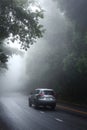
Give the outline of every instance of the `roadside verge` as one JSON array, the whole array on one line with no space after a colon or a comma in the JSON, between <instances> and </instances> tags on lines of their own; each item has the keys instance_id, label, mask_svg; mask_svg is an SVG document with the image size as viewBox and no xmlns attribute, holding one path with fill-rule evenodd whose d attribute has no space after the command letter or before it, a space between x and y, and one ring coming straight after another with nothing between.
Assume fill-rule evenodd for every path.
<instances>
[{"instance_id":1,"label":"roadside verge","mask_svg":"<svg viewBox=\"0 0 87 130\"><path fill-rule=\"evenodd\" d=\"M81 107L83 106L74 105L70 104L72 105L64 103L63 103L57 103L56 108L57 106L57 109L63 110L71 113L74 114L81 116L87 117L87 108Z\"/></svg>"}]
</instances>

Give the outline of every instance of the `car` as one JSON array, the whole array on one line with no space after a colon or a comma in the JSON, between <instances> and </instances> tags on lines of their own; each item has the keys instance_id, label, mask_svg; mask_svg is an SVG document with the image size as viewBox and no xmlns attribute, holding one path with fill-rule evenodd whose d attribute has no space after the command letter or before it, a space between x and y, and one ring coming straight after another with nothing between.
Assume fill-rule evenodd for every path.
<instances>
[{"instance_id":1,"label":"car","mask_svg":"<svg viewBox=\"0 0 87 130\"><path fill-rule=\"evenodd\" d=\"M31 107L33 105L37 108L40 106L45 106L43 107L48 106L49 106L53 109L55 109L56 105L56 102L55 93L53 89L39 88L40 89L35 89L33 93L30 94L29 99L29 106Z\"/></svg>"}]
</instances>

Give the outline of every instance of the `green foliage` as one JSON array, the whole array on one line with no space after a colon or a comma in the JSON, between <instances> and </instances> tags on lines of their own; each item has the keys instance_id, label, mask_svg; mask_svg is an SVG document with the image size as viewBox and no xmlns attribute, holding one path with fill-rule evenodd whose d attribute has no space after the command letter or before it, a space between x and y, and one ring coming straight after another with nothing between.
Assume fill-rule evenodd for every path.
<instances>
[{"instance_id":1,"label":"green foliage","mask_svg":"<svg viewBox=\"0 0 87 130\"><path fill-rule=\"evenodd\" d=\"M64 69L65 71L74 69L75 67L75 66L77 59L74 55L75 54L70 54L66 57L65 58L63 61L64 65Z\"/></svg>"},{"instance_id":2,"label":"green foliage","mask_svg":"<svg viewBox=\"0 0 87 130\"><path fill-rule=\"evenodd\" d=\"M3 68L7 69L7 66L6 62L8 61L8 56L6 55L5 54L3 51L2 47L0 50L0 68ZM1 70L2 69L0 69L0 70Z\"/></svg>"},{"instance_id":3,"label":"green foliage","mask_svg":"<svg viewBox=\"0 0 87 130\"><path fill-rule=\"evenodd\" d=\"M31 46L29 45L31 45L36 42L36 39L42 37L44 32L43 26L39 23L40 18L43 18L43 11L40 6L36 4L35 0L4 0L0 0L0 38L1 44L3 40L7 38L11 38L9 39L13 42L15 42L15 40L20 43L21 47L22 48L26 50ZM35 11L31 11L33 10L29 7L32 6L38 6L38 9Z\"/></svg>"},{"instance_id":4,"label":"green foliage","mask_svg":"<svg viewBox=\"0 0 87 130\"><path fill-rule=\"evenodd\" d=\"M20 40L21 46L25 49L29 48L29 45L34 43L35 41L35 39L42 37L43 30L41 29L44 27L39 24L39 18L43 18L43 11L41 10L34 12L33 12L22 5L22 7L19 1L11 0L6 1L8 0L1 0L0 9L1 13L0 14L0 39L3 39L9 37L10 34L12 34L12 38L14 38L14 41L18 39ZM23 3L23 0L22 1Z\"/></svg>"},{"instance_id":5,"label":"green foliage","mask_svg":"<svg viewBox=\"0 0 87 130\"><path fill-rule=\"evenodd\" d=\"M76 0L78 1L74 0L59 0L58 3L59 1L60 9L65 12L66 16L71 20L75 22L77 30L78 29L79 31L79 29L84 32L85 31L87 30L86 28L87 24L87 19L86 15L87 9L87 1L85 0Z\"/></svg>"},{"instance_id":6,"label":"green foliage","mask_svg":"<svg viewBox=\"0 0 87 130\"><path fill-rule=\"evenodd\" d=\"M70 72L71 71L75 71L81 74L87 74L87 56L84 55L80 56L79 57L73 54L69 54L64 60L63 62L64 64L64 71Z\"/></svg>"},{"instance_id":7,"label":"green foliage","mask_svg":"<svg viewBox=\"0 0 87 130\"><path fill-rule=\"evenodd\" d=\"M65 43L67 47L68 50L66 54L60 62L62 63L62 66L60 72L60 77L57 77L59 83L60 80L60 84L62 93L63 96L68 97L74 100L83 100L87 99L87 90L86 92L87 86L87 27L87 19L86 15L87 9L87 1L85 0L58 0L60 1L55 0L58 2L58 6L60 9L68 19L70 24L69 25L65 35L66 36L66 40ZM60 68L56 69L59 70L59 69ZM59 74L59 71L58 72Z\"/></svg>"},{"instance_id":8,"label":"green foliage","mask_svg":"<svg viewBox=\"0 0 87 130\"><path fill-rule=\"evenodd\" d=\"M78 61L76 65L77 67L78 72L82 74L87 74L87 56L83 55L82 56L78 58Z\"/></svg>"}]
</instances>

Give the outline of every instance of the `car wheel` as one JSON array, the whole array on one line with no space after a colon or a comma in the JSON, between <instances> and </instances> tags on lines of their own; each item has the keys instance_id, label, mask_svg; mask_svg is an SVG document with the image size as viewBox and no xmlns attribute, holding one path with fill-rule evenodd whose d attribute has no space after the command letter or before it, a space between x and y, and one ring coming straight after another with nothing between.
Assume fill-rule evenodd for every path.
<instances>
[{"instance_id":1,"label":"car wheel","mask_svg":"<svg viewBox=\"0 0 87 130\"><path fill-rule=\"evenodd\" d=\"M38 109L38 106L39 105L35 104L35 109Z\"/></svg>"},{"instance_id":2,"label":"car wheel","mask_svg":"<svg viewBox=\"0 0 87 130\"><path fill-rule=\"evenodd\" d=\"M52 108L50 109L55 110L56 105L55 107L55 105L50 107Z\"/></svg>"},{"instance_id":3,"label":"car wheel","mask_svg":"<svg viewBox=\"0 0 87 130\"><path fill-rule=\"evenodd\" d=\"M31 101L29 99L29 107L33 106L32 105Z\"/></svg>"},{"instance_id":4,"label":"car wheel","mask_svg":"<svg viewBox=\"0 0 87 130\"><path fill-rule=\"evenodd\" d=\"M36 103L36 100L34 104L36 109L39 107L37 101Z\"/></svg>"}]
</instances>

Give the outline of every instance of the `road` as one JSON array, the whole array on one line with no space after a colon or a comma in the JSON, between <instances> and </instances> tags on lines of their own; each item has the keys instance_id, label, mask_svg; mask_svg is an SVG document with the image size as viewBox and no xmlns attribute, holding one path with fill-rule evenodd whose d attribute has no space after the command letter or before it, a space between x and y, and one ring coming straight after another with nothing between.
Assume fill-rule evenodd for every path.
<instances>
[{"instance_id":1,"label":"road","mask_svg":"<svg viewBox=\"0 0 87 130\"><path fill-rule=\"evenodd\" d=\"M48 108L40 108L37 110L33 107L30 108L28 105L28 100L27 96L23 96L19 95L21 96L5 96L0 98L0 130L87 130L87 118L83 118L82 116L78 116L74 114L68 113L64 111L57 108L56 109L55 111L52 110Z\"/></svg>"}]
</instances>

